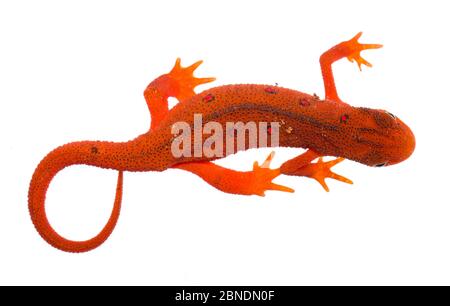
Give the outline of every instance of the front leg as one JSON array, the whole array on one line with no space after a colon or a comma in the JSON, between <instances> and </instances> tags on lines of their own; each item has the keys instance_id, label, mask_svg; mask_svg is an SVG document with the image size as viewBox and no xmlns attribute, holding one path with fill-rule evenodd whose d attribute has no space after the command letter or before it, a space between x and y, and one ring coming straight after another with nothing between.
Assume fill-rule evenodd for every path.
<instances>
[{"instance_id":1,"label":"front leg","mask_svg":"<svg viewBox=\"0 0 450 306\"><path fill-rule=\"evenodd\" d=\"M345 103L338 97L331 65L335 62L342 58L347 57L351 62L356 61L361 71L361 65L365 65L372 68L372 65L360 56L360 52L364 50L381 48L383 46L379 44L361 44L357 41L361 36L363 32L359 32L356 36L333 47L321 55L320 62L325 90L325 98L337 102Z\"/></svg>"},{"instance_id":2,"label":"front leg","mask_svg":"<svg viewBox=\"0 0 450 306\"><path fill-rule=\"evenodd\" d=\"M345 159L341 158L338 158L324 163L322 157L317 153L312 150L309 150L299 156L292 159L284 163L280 168L281 173L286 175L299 176L303 176L307 177L312 178L319 182L324 189L328 192L329 188L325 182L325 178L331 178L350 184L354 183L350 180L331 171L331 168ZM315 158L320 157L316 163L311 163Z\"/></svg>"}]
</instances>

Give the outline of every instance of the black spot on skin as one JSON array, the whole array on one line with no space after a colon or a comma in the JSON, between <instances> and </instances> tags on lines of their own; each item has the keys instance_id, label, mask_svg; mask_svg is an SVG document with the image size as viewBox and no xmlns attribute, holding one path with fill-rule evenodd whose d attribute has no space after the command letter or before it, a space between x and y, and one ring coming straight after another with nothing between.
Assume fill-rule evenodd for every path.
<instances>
[{"instance_id":1,"label":"black spot on skin","mask_svg":"<svg viewBox=\"0 0 450 306\"><path fill-rule=\"evenodd\" d=\"M94 146L92 147L91 148L91 153L96 154L98 153L98 148Z\"/></svg>"}]
</instances>

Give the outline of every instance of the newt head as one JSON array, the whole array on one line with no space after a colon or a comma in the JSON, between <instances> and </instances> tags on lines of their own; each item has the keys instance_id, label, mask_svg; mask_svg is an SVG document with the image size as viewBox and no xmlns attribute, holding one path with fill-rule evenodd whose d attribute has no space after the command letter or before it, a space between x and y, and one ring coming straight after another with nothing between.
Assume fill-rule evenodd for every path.
<instances>
[{"instance_id":1,"label":"newt head","mask_svg":"<svg viewBox=\"0 0 450 306\"><path fill-rule=\"evenodd\" d=\"M359 123L355 130L356 146L360 147L364 145L365 149L359 152L365 152L356 160L370 166L379 167L393 165L405 160L412 154L415 148L415 138L410 128L402 121L390 112L383 110L379 110L364 108L356 108Z\"/></svg>"},{"instance_id":2,"label":"newt head","mask_svg":"<svg viewBox=\"0 0 450 306\"><path fill-rule=\"evenodd\" d=\"M402 121L398 118L392 114L386 111L387 114L393 117L397 124L397 128L392 132L390 137L395 141L395 145L390 149L390 153L387 160L386 164L382 166L394 165L401 162L405 160L411 156L415 148L415 137L413 133L409 127Z\"/></svg>"}]
</instances>

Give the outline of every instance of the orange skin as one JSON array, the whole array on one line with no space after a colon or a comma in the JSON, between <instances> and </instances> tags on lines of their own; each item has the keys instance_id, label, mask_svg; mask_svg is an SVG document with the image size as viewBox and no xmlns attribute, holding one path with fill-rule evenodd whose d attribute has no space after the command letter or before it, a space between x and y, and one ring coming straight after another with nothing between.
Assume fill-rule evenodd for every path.
<instances>
[{"instance_id":1,"label":"orange skin","mask_svg":"<svg viewBox=\"0 0 450 306\"><path fill-rule=\"evenodd\" d=\"M122 143L99 141L83 141L66 144L50 152L38 165L31 180L29 191L29 209L32 221L40 235L51 245L61 250L71 252L84 252L96 248L106 240L113 230L119 216L122 194L123 171L163 171L169 168L179 168L194 173L216 188L228 193L263 196L266 190L293 192L291 188L275 184L271 181L281 174L309 177L315 179L328 191L324 178L332 178L348 183L353 183L348 179L332 172L331 167L345 159L353 160L369 166L384 166L399 163L411 155L415 146L414 134L402 121L386 111L351 106L340 100L337 94L331 64L344 57L361 65L372 66L360 56L360 51L382 47L375 44L361 44L357 41L361 32L352 39L339 44L324 53L320 59L325 88L325 99L289 89L264 85L227 85L209 89L197 95L193 89L198 85L213 81L215 78L194 78L193 73L202 61L185 68L181 67L179 58L170 73L161 76L149 84L144 93L152 117L150 131L130 141ZM194 114L202 114L204 124L210 121L219 122L225 130L225 122L280 122L279 146L305 148L306 152L286 162L276 169L269 168L273 153L260 165L255 161L252 171L242 172L224 168L211 162L215 158L199 157L173 157L171 146L174 136L171 130L174 123L183 121L193 125ZM45 195L51 180L64 167L81 164L119 170L113 211L108 223L96 237L86 241L72 241L64 238L54 231L48 221L45 210ZM175 97L181 102L169 111L168 97ZM335 160L323 163L322 156L337 156ZM203 141L209 136L203 134ZM316 163L311 162L319 157Z\"/></svg>"}]
</instances>

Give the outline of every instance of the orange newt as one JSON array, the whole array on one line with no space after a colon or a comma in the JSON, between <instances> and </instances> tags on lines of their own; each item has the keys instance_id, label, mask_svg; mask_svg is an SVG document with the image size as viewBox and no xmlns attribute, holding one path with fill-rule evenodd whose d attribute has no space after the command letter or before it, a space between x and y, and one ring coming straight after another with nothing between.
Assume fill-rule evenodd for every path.
<instances>
[{"instance_id":1,"label":"orange newt","mask_svg":"<svg viewBox=\"0 0 450 306\"><path fill-rule=\"evenodd\" d=\"M181 67L179 58L171 71L155 79L143 92L151 114L151 125L149 131L128 142L120 143L101 141L83 141L68 143L53 150L39 163L32 177L29 189L29 209L32 221L40 235L53 247L70 252L83 252L91 250L102 244L113 231L119 216L122 194L123 171L163 171L170 168L182 169L193 173L223 192L246 195L263 195L266 190L293 192L291 188L275 184L271 181L281 174L314 178L328 191L324 178L331 178L351 184L350 180L331 171L331 167L345 159L376 167L396 164L408 158L415 149L415 138L410 129L398 118L387 111L351 106L340 99L337 93L331 66L333 62L345 57L360 65L372 66L359 55L362 50L381 48L379 44L360 44L358 40L362 33L358 33L354 38L338 44L319 57L325 88L325 99L290 89L274 86L247 84L219 86L195 95L194 88L199 85L210 82L215 78L195 78L192 73L203 61L199 61L188 67ZM252 171L242 172L225 168L210 162L219 157L191 154L175 156L171 150L174 139L173 126L178 122L186 122L193 127L195 114L201 114L205 123L215 121L225 128L229 121L250 122L279 122L279 147L306 148L306 152L284 163L277 169L269 168L273 153L260 165L255 161ZM118 170L116 194L112 213L106 225L98 235L88 241L71 241L60 236L50 225L45 210L45 196L51 180L64 167L81 164ZM180 103L168 110L168 97L176 97ZM324 162L321 156L336 156L332 161ZM237 152L236 146L231 152L227 151L224 156ZM243 149L250 148L247 142ZM202 135L203 142L207 135ZM266 132L271 133L270 126Z\"/></svg>"}]
</instances>

